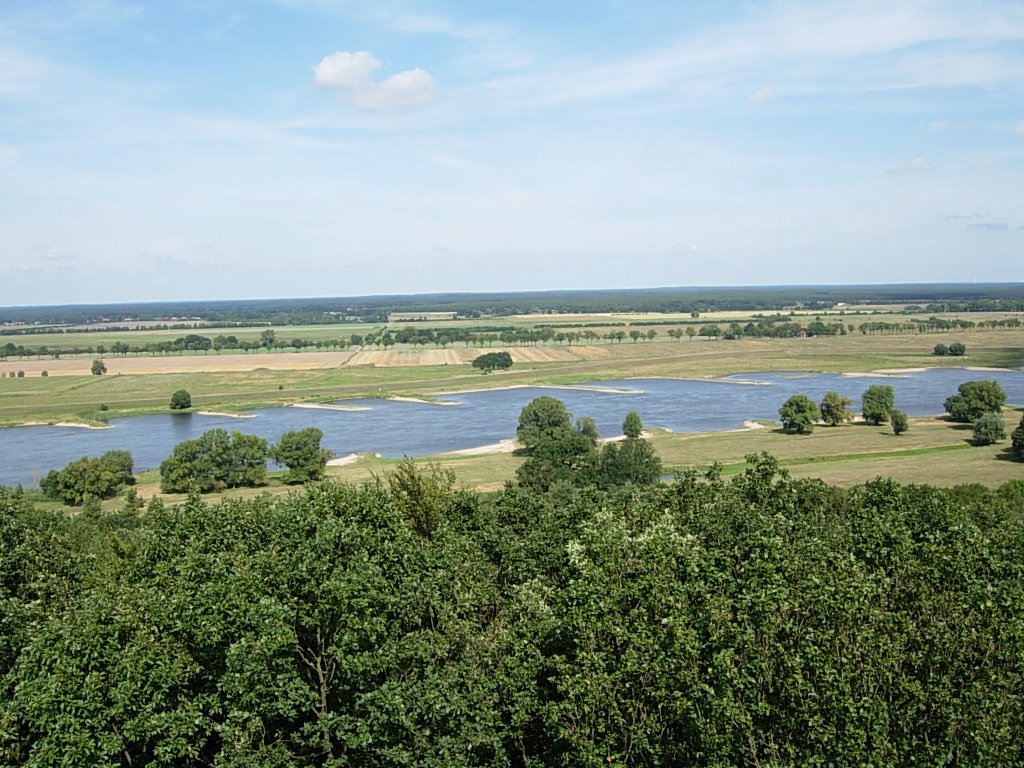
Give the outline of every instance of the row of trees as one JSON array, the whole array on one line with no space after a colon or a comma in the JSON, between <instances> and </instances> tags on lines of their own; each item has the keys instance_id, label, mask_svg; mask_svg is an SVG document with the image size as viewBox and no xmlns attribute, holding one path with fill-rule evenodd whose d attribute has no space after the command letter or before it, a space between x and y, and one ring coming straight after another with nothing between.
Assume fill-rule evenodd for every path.
<instances>
[{"instance_id":1,"label":"row of trees","mask_svg":"<svg viewBox=\"0 0 1024 768\"><path fill-rule=\"evenodd\" d=\"M804 394L793 395L778 409L784 432L799 434L810 434L819 420L829 426L836 426L853 420L853 415L849 409L853 401L834 391L825 393L820 405ZM890 385L871 385L862 396L861 411L862 417L867 424L876 426L888 421L897 435L906 431L910 425L906 413L895 407L895 393Z\"/></svg>"},{"instance_id":2,"label":"row of trees","mask_svg":"<svg viewBox=\"0 0 1024 768\"><path fill-rule=\"evenodd\" d=\"M219 766L489 766L1024 765L1024 524L1024 483L943 489L878 480L846 490L792 477L762 454L730 481L717 472L680 474L672 483L607 489L561 483L544 492L516 483L493 495L456 490L447 472L418 472L410 466L361 486L321 483L281 498L260 497L209 504L196 495L177 507L151 503L145 513L71 517L43 512L15 492L0 490L0 765Z\"/></svg>"}]
</instances>

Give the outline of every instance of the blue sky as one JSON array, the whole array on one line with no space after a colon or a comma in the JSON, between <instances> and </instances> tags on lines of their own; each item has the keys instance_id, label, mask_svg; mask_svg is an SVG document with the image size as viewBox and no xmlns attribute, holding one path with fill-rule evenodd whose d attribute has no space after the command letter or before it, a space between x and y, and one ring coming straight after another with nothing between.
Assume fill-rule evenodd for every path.
<instances>
[{"instance_id":1,"label":"blue sky","mask_svg":"<svg viewBox=\"0 0 1024 768\"><path fill-rule=\"evenodd\" d=\"M793 2L693 3L610 0L512 3L312 0L4 0L0 7L0 305L156 300L695 285L1024 280L1024 2Z\"/></svg>"}]
</instances>

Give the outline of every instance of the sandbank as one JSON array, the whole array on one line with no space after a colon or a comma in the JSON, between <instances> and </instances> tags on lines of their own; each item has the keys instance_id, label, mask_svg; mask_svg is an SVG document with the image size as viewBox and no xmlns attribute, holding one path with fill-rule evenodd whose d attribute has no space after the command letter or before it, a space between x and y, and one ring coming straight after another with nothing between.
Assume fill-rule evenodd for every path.
<instances>
[{"instance_id":1,"label":"sandbank","mask_svg":"<svg viewBox=\"0 0 1024 768\"><path fill-rule=\"evenodd\" d=\"M359 455L356 453L350 453L348 455L331 459L327 461L327 466L342 466L354 463L359 460Z\"/></svg>"},{"instance_id":2,"label":"sandbank","mask_svg":"<svg viewBox=\"0 0 1024 768\"><path fill-rule=\"evenodd\" d=\"M455 406L462 405L462 403L448 400L433 400L425 398L406 396L393 395L386 398L391 401L444 406Z\"/></svg>"},{"instance_id":3,"label":"sandbank","mask_svg":"<svg viewBox=\"0 0 1024 768\"><path fill-rule=\"evenodd\" d=\"M286 407L310 409L329 410L348 412L359 412L372 410L369 406L349 406L333 404L299 403L293 403Z\"/></svg>"},{"instance_id":4,"label":"sandbank","mask_svg":"<svg viewBox=\"0 0 1024 768\"><path fill-rule=\"evenodd\" d=\"M248 414L230 413L211 411L196 411L195 413L198 415L213 417L220 417L244 419L255 418L255 414Z\"/></svg>"},{"instance_id":5,"label":"sandbank","mask_svg":"<svg viewBox=\"0 0 1024 768\"><path fill-rule=\"evenodd\" d=\"M457 450L434 455L438 457L472 456L496 453L510 453L514 451L516 446L515 441L511 439L505 439L496 443L472 448Z\"/></svg>"}]
</instances>

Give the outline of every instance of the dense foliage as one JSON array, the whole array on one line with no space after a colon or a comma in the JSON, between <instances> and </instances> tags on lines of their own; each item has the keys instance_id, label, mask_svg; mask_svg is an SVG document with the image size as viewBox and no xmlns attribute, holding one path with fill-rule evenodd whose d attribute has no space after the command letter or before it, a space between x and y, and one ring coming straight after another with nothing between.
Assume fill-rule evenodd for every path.
<instances>
[{"instance_id":1,"label":"dense foliage","mask_svg":"<svg viewBox=\"0 0 1024 768\"><path fill-rule=\"evenodd\" d=\"M359 487L323 483L277 500L266 497L208 505L195 496L176 508L153 504L144 514L66 517L39 513L15 493L0 490L0 763L7 765L439 766L760 765L1012 765L1024 762L1024 526L1021 481L1000 489L904 487L883 479L846 491L790 478L767 456L732 480L686 473L673 483L609 491L561 485L547 494L514 485L492 498L455 490L444 472L422 474L406 464L392 477Z\"/></svg>"}]
</instances>

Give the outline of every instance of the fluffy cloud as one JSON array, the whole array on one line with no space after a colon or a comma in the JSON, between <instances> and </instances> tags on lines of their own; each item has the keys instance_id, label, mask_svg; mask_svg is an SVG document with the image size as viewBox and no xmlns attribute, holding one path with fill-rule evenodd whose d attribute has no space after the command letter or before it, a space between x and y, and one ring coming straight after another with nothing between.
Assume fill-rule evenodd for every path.
<instances>
[{"instance_id":1,"label":"fluffy cloud","mask_svg":"<svg viewBox=\"0 0 1024 768\"><path fill-rule=\"evenodd\" d=\"M378 81L373 76L383 63L368 51L351 52L340 51L323 58L314 70L314 81L317 87L336 92L355 107L366 110L412 109L424 106L437 97L437 85L431 74L419 68L402 71Z\"/></svg>"}]
</instances>

